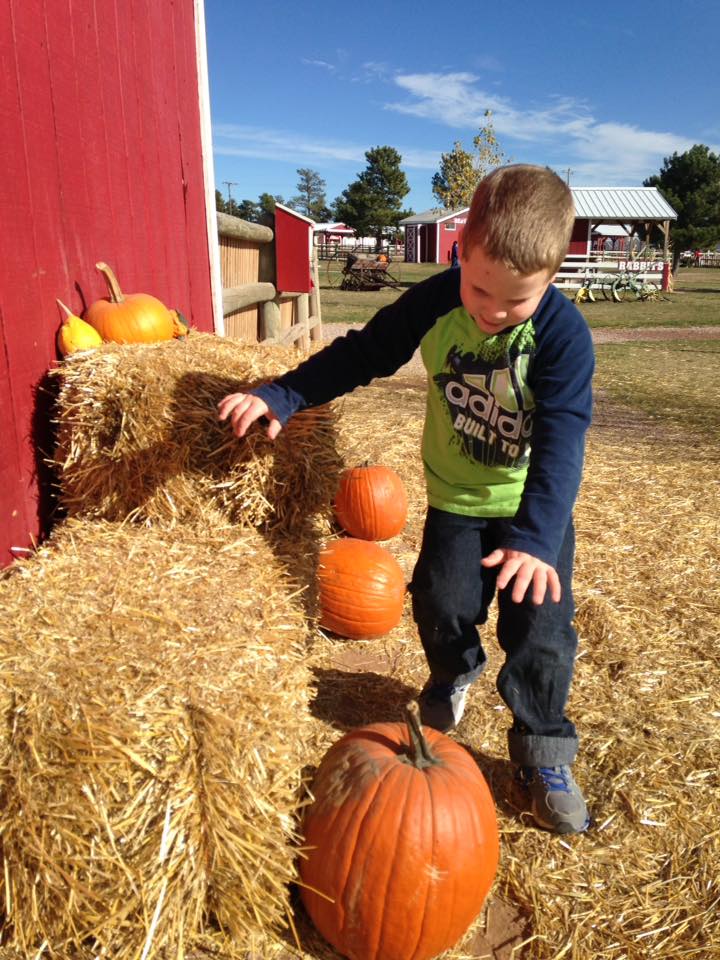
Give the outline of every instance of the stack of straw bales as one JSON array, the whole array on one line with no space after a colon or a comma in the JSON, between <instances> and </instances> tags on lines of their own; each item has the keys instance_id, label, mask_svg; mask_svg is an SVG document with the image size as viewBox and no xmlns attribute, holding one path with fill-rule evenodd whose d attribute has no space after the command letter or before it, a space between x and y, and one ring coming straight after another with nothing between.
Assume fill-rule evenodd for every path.
<instances>
[{"instance_id":1,"label":"stack of straw bales","mask_svg":"<svg viewBox=\"0 0 720 960\"><path fill-rule=\"evenodd\" d=\"M294 589L263 539L253 531L170 531L70 519L32 559L15 566L0 584L0 618L6 628L0 658L3 722L0 732L0 831L3 866L0 876L5 935L28 957L44 944L59 956L106 956L118 960L154 956L165 946L178 956L209 926L217 925L239 946L289 923L288 884L294 877L295 816L305 754L304 738L309 690L303 617L291 600Z\"/></svg>"},{"instance_id":2,"label":"stack of straw bales","mask_svg":"<svg viewBox=\"0 0 720 960\"><path fill-rule=\"evenodd\" d=\"M277 526L284 530L301 527L309 516L327 511L342 465L335 449L335 415L331 407L321 407L295 415L273 444L261 429L254 429L242 444L237 442L227 424L218 423L216 405L222 397L270 379L297 365L297 353L291 349L245 344L212 335L193 332L184 340L150 344L106 345L99 350L68 358L59 369L58 439L54 465L59 475L61 505L69 515L87 518L171 523L181 520L202 520L217 512L232 523Z\"/></svg>"},{"instance_id":3,"label":"stack of straw bales","mask_svg":"<svg viewBox=\"0 0 720 960\"><path fill-rule=\"evenodd\" d=\"M57 371L58 473L61 505L68 515L34 557L5 572L0 580L0 707L0 937L23 957L39 955L145 960L179 956L208 937L229 957L256 944L285 943L293 924L289 898L297 851L296 820L307 756L311 674L307 665L308 623L319 531L329 529L331 499L342 462L336 449L335 414L329 406L298 415L273 445L259 427L240 443L216 416L220 397L280 374L297 363L295 351L244 344L194 332L181 342L104 347L66 360Z\"/></svg>"}]
</instances>

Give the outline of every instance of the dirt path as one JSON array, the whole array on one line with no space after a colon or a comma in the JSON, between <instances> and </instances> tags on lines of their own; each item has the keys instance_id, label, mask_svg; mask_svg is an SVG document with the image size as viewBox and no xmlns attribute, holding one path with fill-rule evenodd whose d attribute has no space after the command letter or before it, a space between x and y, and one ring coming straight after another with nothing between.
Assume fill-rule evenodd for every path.
<instances>
[{"instance_id":1,"label":"dirt path","mask_svg":"<svg viewBox=\"0 0 720 960\"><path fill-rule=\"evenodd\" d=\"M592 329L593 342L598 343L638 341L646 341L715 339L720 338L720 326L697 326L695 327L656 327L625 329L607 328Z\"/></svg>"},{"instance_id":2,"label":"dirt path","mask_svg":"<svg viewBox=\"0 0 720 960\"><path fill-rule=\"evenodd\" d=\"M720 326L698 326L696 327L653 327L628 329L622 328L598 328L592 330L593 342L600 344L618 342L678 340L720 339ZM352 324L334 323L323 325L323 339L328 342L354 329L362 329L363 324ZM397 371L396 376L423 376L425 372L418 349L410 362Z\"/></svg>"}]
</instances>

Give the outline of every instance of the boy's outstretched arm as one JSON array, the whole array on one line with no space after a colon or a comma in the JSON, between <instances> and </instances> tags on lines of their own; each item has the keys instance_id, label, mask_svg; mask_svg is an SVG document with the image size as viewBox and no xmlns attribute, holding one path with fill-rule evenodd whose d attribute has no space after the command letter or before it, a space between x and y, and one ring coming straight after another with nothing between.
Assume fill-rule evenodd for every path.
<instances>
[{"instance_id":1,"label":"boy's outstretched arm","mask_svg":"<svg viewBox=\"0 0 720 960\"><path fill-rule=\"evenodd\" d=\"M553 566L523 551L499 547L482 560L482 565L486 567L495 567L502 564L497 580L497 589L504 589L513 577L515 577L511 598L516 603L522 602L528 589L532 584L532 601L538 605L543 602L548 591L552 600L557 603L561 598L561 588L558 574Z\"/></svg>"},{"instance_id":2,"label":"boy's outstretched arm","mask_svg":"<svg viewBox=\"0 0 720 960\"><path fill-rule=\"evenodd\" d=\"M218 420L223 421L230 418L233 433L239 438L243 437L252 423L264 416L268 421L267 436L273 441L282 429L282 424L264 400L253 394L235 393L225 396L218 404Z\"/></svg>"}]
</instances>

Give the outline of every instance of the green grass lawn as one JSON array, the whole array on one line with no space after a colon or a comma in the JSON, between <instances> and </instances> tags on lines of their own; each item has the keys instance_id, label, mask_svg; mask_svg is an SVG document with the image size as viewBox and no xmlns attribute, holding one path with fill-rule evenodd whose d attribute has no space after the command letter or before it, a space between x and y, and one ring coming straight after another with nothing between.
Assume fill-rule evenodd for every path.
<instances>
[{"instance_id":1,"label":"green grass lawn","mask_svg":"<svg viewBox=\"0 0 720 960\"><path fill-rule=\"evenodd\" d=\"M435 264L419 264L396 262L390 264L388 274L399 283L397 287L384 287L376 291L346 291L339 288L341 278L342 262L338 261L320 262L319 271L322 317L324 323L366 323L377 310L395 300L407 289L416 283L436 273L446 268Z\"/></svg>"},{"instance_id":2,"label":"green grass lawn","mask_svg":"<svg viewBox=\"0 0 720 960\"><path fill-rule=\"evenodd\" d=\"M593 303L582 303L580 307L590 326L595 328L662 327L704 326L720 324L720 269L681 268L677 274L674 293L665 293L656 301L640 301L617 303L603 299Z\"/></svg>"},{"instance_id":3,"label":"green grass lawn","mask_svg":"<svg viewBox=\"0 0 720 960\"><path fill-rule=\"evenodd\" d=\"M619 328L704 326L720 324L720 269L683 268L679 270L674 293L664 294L657 302L631 302L617 303L605 301L582 304L581 308L590 326ZM322 262L319 270L323 322L366 323L379 308L394 301L404 290L423 279L446 268L440 265L395 263L390 264L390 272L399 282L398 288L383 288L377 291L343 291L338 287L342 265L338 262Z\"/></svg>"},{"instance_id":4,"label":"green grass lawn","mask_svg":"<svg viewBox=\"0 0 720 960\"><path fill-rule=\"evenodd\" d=\"M596 345L596 363L595 388L617 403L636 408L651 416L660 426L663 422L701 436L704 449L719 448L720 438L720 340L678 340L648 342L637 341Z\"/></svg>"}]
</instances>

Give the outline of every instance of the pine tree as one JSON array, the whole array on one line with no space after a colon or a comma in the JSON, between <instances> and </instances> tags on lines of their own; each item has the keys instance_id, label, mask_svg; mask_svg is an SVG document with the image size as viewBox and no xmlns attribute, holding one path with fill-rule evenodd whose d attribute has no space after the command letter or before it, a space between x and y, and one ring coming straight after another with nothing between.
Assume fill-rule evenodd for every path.
<instances>
[{"instance_id":1,"label":"pine tree","mask_svg":"<svg viewBox=\"0 0 720 960\"><path fill-rule=\"evenodd\" d=\"M389 146L382 146L366 151L367 166L335 202L335 216L356 230L358 236L375 236L377 248L381 248L383 236L390 230L396 230L404 212L401 205L403 199L410 190L405 173L400 168L402 158L398 151Z\"/></svg>"},{"instance_id":2,"label":"pine tree","mask_svg":"<svg viewBox=\"0 0 720 960\"><path fill-rule=\"evenodd\" d=\"M327 205L326 194L326 181L315 171L309 168L300 168L296 171L299 177L297 188L300 193L289 201L289 206L317 222L324 222L330 219L332 214Z\"/></svg>"},{"instance_id":3,"label":"pine tree","mask_svg":"<svg viewBox=\"0 0 720 960\"><path fill-rule=\"evenodd\" d=\"M682 250L695 248L706 249L720 241L720 156L710 151L709 147L697 144L682 154L674 153L671 157L665 158L660 173L650 177L643 182L644 186L657 187L679 215L671 230L673 241L673 273L677 268Z\"/></svg>"}]
</instances>

